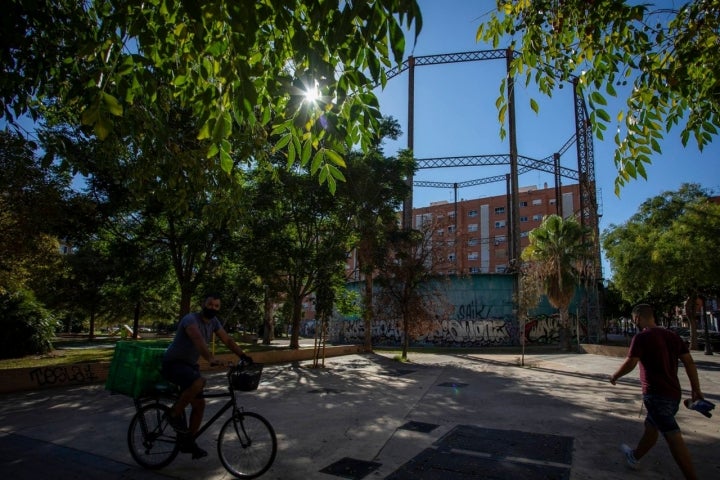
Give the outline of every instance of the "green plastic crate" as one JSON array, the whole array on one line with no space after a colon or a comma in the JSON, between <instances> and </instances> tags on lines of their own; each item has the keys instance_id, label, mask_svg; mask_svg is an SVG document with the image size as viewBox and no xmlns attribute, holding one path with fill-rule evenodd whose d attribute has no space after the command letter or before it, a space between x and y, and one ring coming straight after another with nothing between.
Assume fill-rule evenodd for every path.
<instances>
[{"instance_id":1,"label":"green plastic crate","mask_svg":"<svg viewBox=\"0 0 720 480\"><path fill-rule=\"evenodd\" d=\"M105 386L107 390L137 398L151 392L157 384L166 383L160 375L162 357L169 342L154 342L118 341L116 345Z\"/></svg>"}]
</instances>

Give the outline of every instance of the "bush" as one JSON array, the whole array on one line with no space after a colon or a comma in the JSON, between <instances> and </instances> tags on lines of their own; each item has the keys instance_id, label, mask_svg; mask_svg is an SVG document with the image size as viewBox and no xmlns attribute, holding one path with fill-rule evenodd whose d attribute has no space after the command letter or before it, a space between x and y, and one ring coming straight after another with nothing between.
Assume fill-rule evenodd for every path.
<instances>
[{"instance_id":1,"label":"bush","mask_svg":"<svg viewBox=\"0 0 720 480\"><path fill-rule=\"evenodd\" d=\"M0 358L18 358L28 355L49 353L52 349L52 341L55 322L51 314L37 301L32 293L27 290L14 293L6 293L0 294L0 325L4 334L0 338Z\"/></svg>"}]
</instances>

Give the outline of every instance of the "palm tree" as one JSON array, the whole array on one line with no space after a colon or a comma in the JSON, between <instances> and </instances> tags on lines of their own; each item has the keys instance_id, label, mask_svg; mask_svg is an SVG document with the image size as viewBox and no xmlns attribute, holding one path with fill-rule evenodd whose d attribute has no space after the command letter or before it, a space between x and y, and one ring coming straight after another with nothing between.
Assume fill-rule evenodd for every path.
<instances>
[{"instance_id":1,"label":"palm tree","mask_svg":"<svg viewBox=\"0 0 720 480\"><path fill-rule=\"evenodd\" d=\"M536 280L540 283L540 292L545 294L551 305L559 310L561 331L561 344L565 350L570 350L570 340L568 308L576 289L587 261L592 258L592 244L588 240L589 230L581 225L575 217L564 218L554 214L545 217L541 225L529 233L530 245L523 250L521 257L523 261L535 263Z\"/></svg>"}]
</instances>

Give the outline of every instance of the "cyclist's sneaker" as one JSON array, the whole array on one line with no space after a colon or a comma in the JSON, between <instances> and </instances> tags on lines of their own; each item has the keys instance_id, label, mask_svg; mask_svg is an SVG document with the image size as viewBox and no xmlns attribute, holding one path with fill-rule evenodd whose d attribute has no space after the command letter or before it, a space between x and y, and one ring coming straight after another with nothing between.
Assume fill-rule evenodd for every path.
<instances>
[{"instance_id":1,"label":"cyclist's sneaker","mask_svg":"<svg viewBox=\"0 0 720 480\"><path fill-rule=\"evenodd\" d=\"M166 412L165 418L170 426L178 433L188 433L188 428L183 418L181 417L173 416Z\"/></svg>"},{"instance_id":2,"label":"cyclist's sneaker","mask_svg":"<svg viewBox=\"0 0 720 480\"><path fill-rule=\"evenodd\" d=\"M207 451L199 447L193 439L190 438L180 443L179 448L180 452L185 453L191 453L193 459L197 459L202 458L208 455Z\"/></svg>"}]
</instances>

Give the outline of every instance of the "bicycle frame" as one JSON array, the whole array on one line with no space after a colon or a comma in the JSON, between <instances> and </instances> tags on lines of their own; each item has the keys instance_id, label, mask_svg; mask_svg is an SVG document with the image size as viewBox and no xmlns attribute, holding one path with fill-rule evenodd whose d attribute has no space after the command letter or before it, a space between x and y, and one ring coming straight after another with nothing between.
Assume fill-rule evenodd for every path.
<instances>
[{"instance_id":1,"label":"bicycle frame","mask_svg":"<svg viewBox=\"0 0 720 480\"><path fill-rule=\"evenodd\" d=\"M234 412L242 409L237 406L235 392L230 382L230 372L227 373L227 391L215 393L201 392L199 398L222 398L229 397L226 403L211 417L203 423L197 432L193 435L193 439L197 439L216 421L221 417L230 409ZM162 389L158 389L155 395L137 398L133 398L137 413L145 405L152 403L162 404L161 399L166 399L174 403L177 399L179 395L174 393L169 393ZM147 426L141 420L141 427L144 433L147 433ZM152 402L148 402L147 399L152 399Z\"/></svg>"}]
</instances>

